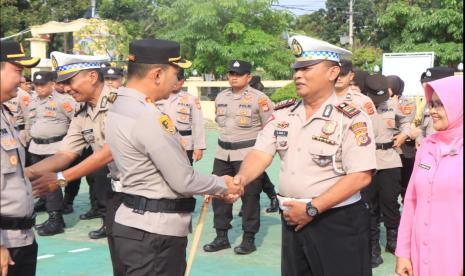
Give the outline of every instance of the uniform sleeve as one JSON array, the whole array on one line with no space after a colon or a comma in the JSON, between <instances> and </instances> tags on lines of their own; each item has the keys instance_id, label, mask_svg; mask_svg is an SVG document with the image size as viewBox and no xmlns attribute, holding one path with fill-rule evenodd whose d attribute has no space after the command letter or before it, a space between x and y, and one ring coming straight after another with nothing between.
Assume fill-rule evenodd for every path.
<instances>
[{"instance_id":1,"label":"uniform sleeve","mask_svg":"<svg viewBox=\"0 0 465 276\"><path fill-rule=\"evenodd\" d=\"M258 99L259 114L262 124L262 126L267 122L269 117L272 115L274 106L272 101L271 101L269 97L262 93L261 94Z\"/></svg>"},{"instance_id":2,"label":"uniform sleeve","mask_svg":"<svg viewBox=\"0 0 465 276\"><path fill-rule=\"evenodd\" d=\"M399 103L399 107L396 110L396 120L400 131L410 137L411 127L411 123L413 122L415 115L415 104L408 100L404 100L405 103Z\"/></svg>"},{"instance_id":3,"label":"uniform sleeve","mask_svg":"<svg viewBox=\"0 0 465 276\"><path fill-rule=\"evenodd\" d=\"M173 190L185 196L208 194L216 195L228 192L223 178L215 175L202 175L193 169L184 150L175 135L170 133L167 128L163 127L160 119L160 115L153 113L148 114L145 112L134 126L131 134L135 145L140 151L148 155L167 183Z\"/></svg>"},{"instance_id":4,"label":"uniform sleeve","mask_svg":"<svg viewBox=\"0 0 465 276\"><path fill-rule=\"evenodd\" d=\"M376 157L375 153L376 149L375 142L375 138L372 125L369 120L370 120L366 115L360 114L353 119L350 123L350 125L346 131L342 143L342 164L344 171L348 174L359 172L368 171L376 169Z\"/></svg>"},{"instance_id":5,"label":"uniform sleeve","mask_svg":"<svg viewBox=\"0 0 465 276\"><path fill-rule=\"evenodd\" d=\"M256 142L253 149L258 150L264 152L273 156L275 155L277 147L276 146L276 140L277 140L275 135L276 123L275 114L271 114L268 119L263 128L259 133L257 137Z\"/></svg>"},{"instance_id":6,"label":"uniform sleeve","mask_svg":"<svg viewBox=\"0 0 465 276\"><path fill-rule=\"evenodd\" d=\"M84 117L78 116L72 119L70 126L66 135L62 141L61 146L59 151L72 152L80 155L84 149L87 145L87 142L84 137L82 133L82 126L84 122Z\"/></svg>"},{"instance_id":7,"label":"uniform sleeve","mask_svg":"<svg viewBox=\"0 0 465 276\"><path fill-rule=\"evenodd\" d=\"M206 144L205 129L203 123L203 116L199 99L197 97L193 97L194 102L192 106L192 119L193 141L194 149L206 149Z\"/></svg>"}]
</instances>

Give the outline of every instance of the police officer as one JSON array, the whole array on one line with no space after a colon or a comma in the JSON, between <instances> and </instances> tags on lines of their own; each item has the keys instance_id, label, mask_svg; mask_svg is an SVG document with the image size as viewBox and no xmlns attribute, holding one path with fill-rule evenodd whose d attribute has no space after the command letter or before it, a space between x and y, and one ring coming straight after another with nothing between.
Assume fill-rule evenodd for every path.
<instances>
[{"instance_id":1,"label":"police officer","mask_svg":"<svg viewBox=\"0 0 465 276\"><path fill-rule=\"evenodd\" d=\"M400 222L400 215L398 199L401 189L400 183L401 179L401 171L402 163L397 149L404 143L411 131L411 124L413 107L401 107L395 97L390 97L390 91L387 78L380 74L367 76L365 83L365 90L373 101L376 107L377 114L372 119L375 134L376 148L377 172L373 177L372 182L363 192L364 199L370 205L371 223L371 238L372 258L371 262L373 268L378 266L384 261L381 257L381 249L379 244L380 232L380 220L382 215L384 224L386 228L387 236L386 251L392 253L395 251L397 236L397 229Z\"/></svg>"},{"instance_id":2,"label":"police officer","mask_svg":"<svg viewBox=\"0 0 465 276\"><path fill-rule=\"evenodd\" d=\"M235 179L236 183L246 184L262 174L265 168L271 164L274 154L279 153L281 160L279 198L282 211L282 261L281 275L287 276L308 275L372 275L369 260L369 221L368 210L361 200L360 189L369 184L376 163L373 133L369 117L349 103L340 103L335 93L334 86L340 70L339 63L341 56L346 58L352 55L349 51L319 40L304 36L294 36L289 39L289 43L297 58L293 66L295 71L294 78L298 94L303 99L298 101L293 100L277 105L273 115L258 136L254 149L245 158Z\"/></svg>"},{"instance_id":3,"label":"police officer","mask_svg":"<svg viewBox=\"0 0 465 276\"><path fill-rule=\"evenodd\" d=\"M106 128L106 137L116 164L120 172L122 190L124 194L123 203L117 210L113 231L117 253L124 263L125 275L162 275L179 276L183 275L186 267L185 253L195 200L192 196L198 194L221 194L227 192L240 192L240 186L232 186L232 177L204 176L193 170L182 146L175 126L168 115L164 114L155 106L154 102L168 98L177 80L178 68L188 68L192 62L180 58L180 44L172 41L147 39L130 42L128 60L128 80L127 87L121 87L118 91L118 96L109 113ZM229 184L225 186L225 179L229 179Z\"/></svg>"},{"instance_id":4,"label":"police officer","mask_svg":"<svg viewBox=\"0 0 465 276\"><path fill-rule=\"evenodd\" d=\"M174 122L176 128L181 137L180 141L186 151L191 164L195 161L199 161L203 157L203 152L206 148L205 131L203 124L203 116L198 98L182 90L182 86L185 80L184 75L184 70L180 68L177 77L177 82L169 98L165 100L156 101L156 105L160 110L160 111L168 115Z\"/></svg>"},{"instance_id":5,"label":"police officer","mask_svg":"<svg viewBox=\"0 0 465 276\"><path fill-rule=\"evenodd\" d=\"M35 216L33 212L33 197L30 181L24 176L25 151L19 139L18 132L14 127L13 116L4 103L17 96L17 88L23 79L22 72L24 67L30 68L36 66L41 59L26 56L21 45L14 41L1 41L0 45L0 77L1 123L0 134L1 142L0 207L0 269L1 275L26 276L35 275L36 269L38 247L34 237L32 227L35 223Z\"/></svg>"},{"instance_id":6,"label":"police officer","mask_svg":"<svg viewBox=\"0 0 465 276\"><path fill-rule=\"evenodd\" d=\"M248 61L234 60L229 63L228 79L231 87L219 93L215 100L216 118L220 133L212 172L217 175L233 175L237 173L244 157L252 148L255 143L258 133L265 124L272 112L272 102L264 93L252 88L248 85L251 78L251 65ZM236 254L248 254L256 250L255 241L255 234L259 231L260 223L260 194L262 189L263 175L248 185L242 198L243 209L242 216L242 228L244 232L241 244L233 249ZM216 237L211 243L204 245L204 251L213 252L231 247L227 235L231 227L233 205L213 198L212 204L214 213L214 227L217 233Z\"/></svg>"},{"instance_id":7,"label":"police officer","mask_svg":"<svg viewBox=\"0 0 465 276\"><path fill-rule=\"evenodd\" d=\"M105 166L112 161L111 152L105 142L104 128L107 111L117 95L114 89L104 85L103 73L100 69L100 64L104 59L100 57L96 57L80 55L71 55L58 52L51 52L52 63L57 71L57 82L63 82L65 92L70 95L78 102L85 102L84 106L77 111L70 125L67 135L63 140L59 152L27 168L27 173L32 181L33 189L36 193L42 195L55 190L59 187L66 187L69 182L91 173ZM107 235L113 267L114 275L124 275L122 265L114 253L113 238L111 234L111 227L115 210L120 203L119 193L114 193L111 188L112 184L108 174L108 169L105 169L96 185L101 191L97 193L100 197L99 201L102 206L102 216L105 216L104 222L101 228L88 234L91 238L100 237ZM67 168L72 164L89 144L93 149L94 153L76 166ZM118 172L114 166L111 170L111 178L118 179Z\"/></svg>"},{"instance_id":8,"label":"police officer","mask_svg":"<svg viewBox=\"0 0 465 276\"><path fill-rule=\"evenodd\" d=\"M350 87L353 92L361 93L365 95L367 94L364 92L365 86L365 80L368 75L369 75L368 72L362 70L358 70L356 69L354 70L353 71L354 75L352 79L349 84Z\"/></svg>"},{"instance_id":9,"label":"police officer","mask_svg":"<svg viewBox=\"0 0 465 276\"><path fill-rule=\"evenodd\" d=\"M103 67L102 69L104 74L105 84L106 85L113 88L117 89L123 85L123 82L124 72L122 68L114 67Z\"/></svg>"},{"instance_id":10,"label":"police officer","mask_svg":"<svg viewBox=\"0 0 465 276\"><path fill-rule=\"evenodd\" d=\"M358 109L364 111L367 115L371 116L375 114L375 107L371 99L367 96L355 90L353 90L350 84L354 79L355 74L353 68L351 60L340 60L341 67L341 71L339 75L335 84L335 89L337 97L340 102L347 102L349 103Z\"/></svg>"}]
</instances>

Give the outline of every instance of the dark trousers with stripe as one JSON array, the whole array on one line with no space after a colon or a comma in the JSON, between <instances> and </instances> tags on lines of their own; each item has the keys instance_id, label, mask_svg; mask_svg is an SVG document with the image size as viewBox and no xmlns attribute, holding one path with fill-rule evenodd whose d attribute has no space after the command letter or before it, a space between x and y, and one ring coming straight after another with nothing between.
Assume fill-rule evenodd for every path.
<instances>
[{"instance_id":1,"label":"dark trousers with stripe","mask_svg":"<svg viewBox=\"0 0 465 276\"><path fill-rule=\"evenodd\" d=\"M302 229L295 233L295 226L289 226L282 218L282 232L281 275L286 276L366 276L372 276L370 259L369 224L369 216L368 207L361 201L350 205L331 209L321 214Z\"/></svg>"}]
</instances>

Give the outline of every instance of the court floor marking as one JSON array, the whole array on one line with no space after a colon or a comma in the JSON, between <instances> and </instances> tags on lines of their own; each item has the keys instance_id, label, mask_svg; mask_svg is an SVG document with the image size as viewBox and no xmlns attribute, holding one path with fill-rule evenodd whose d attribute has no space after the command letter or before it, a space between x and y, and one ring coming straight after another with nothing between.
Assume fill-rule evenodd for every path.
<instances>
[{"instance_id":1,"label":"court floor marking","mask_svg":"<svg viewBox=\"0 0 465 276\"><path fill-rule=\"evenodd\" d=\"M80 249L75 249L67 251L69 253L77 253L87 251L92 249L90 248L78 248ZM38 255L37 260L38 260L50 258L55 257L55 255L53 254L47 254L39 256Z\"/></svg>"}]
</instances>

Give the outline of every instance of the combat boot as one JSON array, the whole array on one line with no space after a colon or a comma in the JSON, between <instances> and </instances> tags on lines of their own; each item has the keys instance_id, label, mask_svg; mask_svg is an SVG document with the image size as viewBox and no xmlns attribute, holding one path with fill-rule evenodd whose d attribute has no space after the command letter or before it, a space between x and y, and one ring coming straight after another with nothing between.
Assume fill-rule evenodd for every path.
<instances>
[{"instance_id":1,"label":"combat boot","mask_svg":"<svg viewBox=\"0 0 465 276\"><path fill-rule=\"evenodd\" d=\"M57 212L53 211L55 212L49 212L49 218L37 231L38 235L43 236L49 236L58 234L64 232L65 223L64 222L63 217L61 212Z\"/></svg>"},{"instance_id":2,"label":"combat boot","mask_svg":"<svg viewBox=\"0 0 465 276\"><path fill-rule=\"evenodd\" d=\"M103 223L101 227L97 230L91 231L88 233L89 238L92 239L98 239L107 237L105 221L104 217L103 219Z\"/></svg>"},{"instance_id":3,"label":"combat boot","mask_svg":"<svg viewBox=\"0 0 465 276\"><path fill-rule=\"evenodd\" d=\"M266 212L269 213L277 212L279 209L279 204L278 200L276 196L270 198L270 204L269 208L266 209Z\"/></svg>"},{"instance_id":4,"label":"combat boot","mask_svg":"<svg viewBox=\"0 0 465 276\"><path fill-rule=\"evenodd\" d=\"M80 215L79 218L82 220L88 220L96 218L99 218L103 216L98 212L95 209L91 208L90 210L85 213Z\"/></svg>"},{"instance_id":5,"label":"combat boot","mask_svg":"<svg viewBox=\"0 0 465 276\"><path fill-rule=\"evenodd\" d=\"M34 210L35 212L39 212L46 211L46 202L44 198L38 198L40 199L36 202L35 202L34 206Z\"/></svg>"},{"instance_id":6,"label":"combat boot","mask_svg":"<svg viewBox=\"0 0 465 276\"><path fill-rule=\"evenodd\" d=\"M245 232L243 236L243 239L240 245L234 248L234 252L237 254L244 255L249 254L255 251L256 251L256 247L254 243L255 237L254 239L255 233Z\"/></svg>"},{"instance_id":7,"label":"combat boot","mask_svg":"<svg viewBox=\"0 0 465 276\"><path fill-rule=\"evenodd\" d=\"M231 246L229 242L227 234L229 230L220 230L216 229L217 234L216 238L210 243L205 245L204 246L203 248L205 252L214 252L225 249L230 248Z\"/></svg>"},{"instance_id":8,"label":"combat boot","mask_svg":"<svg viewBox=\"0 0 465 276\"><path fill-rule=\"evenodd\" d=\"M374 268L378 267L379 265L383 263L383 260L381 256L381 249L379 243L379 241L372 241L371 246L371 267Z\"/></svg>"},{"instance_id":9,"label":"combat boot","mask_svg":"<svg viewBox=\"0 0 465 276\"><path fill-rule=\"evenodd\" d=\"M388 229L386 235L387 233L387 241L385 251L391 253L391 254L395 254L397 240L397 236L398 232L397 229Z\"/></svg>"}]
</instances>

